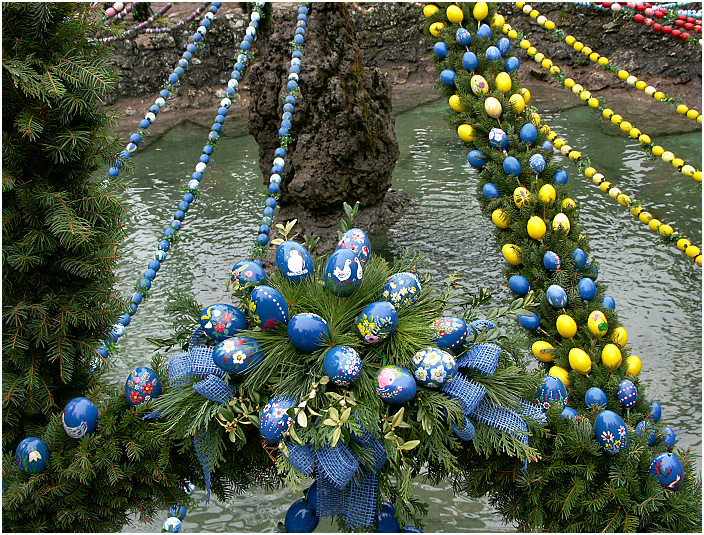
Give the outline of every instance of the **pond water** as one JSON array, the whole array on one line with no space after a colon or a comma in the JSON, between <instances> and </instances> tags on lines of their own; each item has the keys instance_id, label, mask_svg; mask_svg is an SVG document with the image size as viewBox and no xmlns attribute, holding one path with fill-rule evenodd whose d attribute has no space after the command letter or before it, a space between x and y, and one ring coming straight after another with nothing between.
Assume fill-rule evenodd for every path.
<instances>
[{"instance_id":1,"label":"pond water","mask_svg":"<svg viewBox=\"0 0 704 535\"><path fill-rule=\"evenodd\" d=\"M583 177L566 160L571 196L576 200L600 270L599 277L608 284L622 322L628 330L631 353L640 355L644 364L641 379L647 386L649 399L662 403L664 419L674 428L681 446L690 446L701 454L702 354L702 270L672 246L662 244L656 236ZM385 231L372 236L374 250L391 260L407 248L422 251L440 281L452 271L459 271L478 290L482 285L493 291L495 304L511 297L500 272L505 264L492 235L494 229L481 214L474 195L476 175L467 163L465 147L441 118L447 107L441 100L396 116L396 129L401 155L394 172L393 187L407 191L416 201L406 214ZM252 137L222 138L202 184L202 195L190 210L178 244L169 254L155 282L150 300L143 304L120 342L121 353L110 377L121 384L131 368L149 363L151 350L144 338L170 334L170 323L163 313L168 289L178 287L190 290L202 305L226 301L225 283L232 265L246 256L258 225L262 190L256 145ZM533 95L544 121L560 134L628 195L636 194L661 221L673 223L681 233L699 245L702 238L702 207L701 188L660 161L649 161L631 140L604 134L588 108L580 107L557 112L540 105L540 95ZM118 271L120 291L129 296L151 258L205 142L208 130L182 125L141 149L133 156L134 172L123 198L128 210L127 237ZM224 504L214 499L188 512L182 531L274 531L291 503L301 496L284 490L271 493L255 489ZM426 531L498 532L511 530L487 503L453 495L451 488L435 488L418 481L416 492L430 503ZM669 136L657 140L689 161L701 162L701 132ZM149 526L135 521L126 531L159 531L167 512ZM330 520L323 520L316 531L336 531ZM510 320L501 326L509 331L519 328Z\"/></svg>"}]
</instances>

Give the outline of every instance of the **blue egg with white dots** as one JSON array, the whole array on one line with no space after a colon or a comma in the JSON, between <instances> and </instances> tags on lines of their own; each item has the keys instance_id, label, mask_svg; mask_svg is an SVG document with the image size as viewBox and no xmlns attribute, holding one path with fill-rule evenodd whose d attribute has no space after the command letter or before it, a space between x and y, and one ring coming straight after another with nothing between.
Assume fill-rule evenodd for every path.
<instances>
[{"instance_id":1,"label":"blue egg with white dots","mask_svg":"<svg viewBox=\"0 0 704 535\"><path fill-rule=\"evenodd\" d=\"M527 123L522 127L520 131L519 138L522 142L529 143L533 143L536 141L538 133L537 128L531 123Z\"/></svg>"},{"instance_id":2,"label":"blue egg with white dots","mask_svg":"<svg viewBox=\"0 0 704 535\"><path fill-rule=\"evenodd\" d=\"M500 195L499 191L496 185L492 183L486 183L482 188L482 192L487 199L492 198L498 198Z\"/></svg>"},{"instance_id":3,"label":"blue egg with white dots","mask_svg":"<svg viewBox=\"0 0 704 535\"><path fill-rule=\"evenodd\" d=\"M518 275L514 275L509 278L509 289L517 295L521 296L525 296L530 290L530 286L529 282L525 277Z\"/></svg>"},{"instance_id":4,"label":"blue egg with white dots","mask_svg":"<svg viewBox=\"0 0 704 535\"><path fill-rule=\"evenodd\" d=\"M561 261L559 257L555 252L551 251L547 251L544 255L543 260L544 267L550 271L555 271L559 269L561 265Z\"/></svg>"},{"instance_id":5,"label":"blue egg with white dots","mask_svg":"<svg viewBox=\"0 0 704 535\"><path fill-rule=\"evenodd\" d=\"M476 168L481 169L486 165L487 157L480 151L475 149L475 150L470 151L467 158L470 165Z\"/></svg>"},{"instance_id":6,"label":"blue egg with white dots","mask_svg":"<svg viewBox=\"0 0 704 535\"><path fill-rule=\"evenodd\" d=\"M619 401L623 407L628 409L633 407L636 405L638 398L638 393L636 388L634 384L629 380L622 380L619 384L617 395Z\"/></svg>"},{"instance_id":7,"label":"blue egg with white dots","mask_svg":"<svg viewBox=\"0 0 704 535\"><path fill-rule=\"evenodd\" d=\"M462 60L462 64L464 69L470 72L472 72L476 70L478 66L478 59L475 53L469 51L464 53Z\"/></svg>"},{"instance_id":8,"label":"blue egg with white dots","mask_svg":"<svg viewBox=\"0 0 704 535\"><path fill-rule=\"evenodd\" d=\"M506 149L508 146L508 136L505 131L500 128L495 127L490 130L489 135L489 140L490 144L496 148L501 149Z\"/></svg>"},{"instance_id":9,"label":"blue egg with white dots","mask_svg":"<svg viewBox=\"0 0 704 535\"><path fill-rule=\"evenodd\" d=\"M567 295L565 291L561 286L557 285L552 285L547 288L546 295L549 304L554 308L558 309L563 308L567 305L568 299Z\"/></svg>"},{"instance_id":10,"label":"blue egg with white dots","mask_svg":"<svg viewBox=\"0 0 704 535\"><path fill-rule=\"evenodd\" d=\"M529 161L529 166L535 173L540 174L545 170L546 164L545 158L540 154L533 154Z\"/></svg>"},{"instance_id":11,"label":"blue egg with white dots","mask_svg":"<svg viewBox=\"0 0 704 535\"><path fill-rule=\"evenodd\" d=\"M326 352L323 364L324 373L329 377L333 383L339 386L348 386L353 383L361 376L362 370L362 359L353 348L346 346L335 346Z\"/></svg>"},{"instance_id":12,"label":"blue egg with white dots","mask_svg":"<svg viewBox=\"0 0 704 535\"><path fill-rule=\"evenodd\" d=\"M553 183L556 184L560 184L562 185L567 183L568 181L568 174L566 171L562 170L557 170L553 176Z\"/></svg>"},{"instance_id":13,"label":"blue egg with white dots","mask_svg":"<svg viewBox=\"0 0 704 535\"><path fill-rule=\"evenodd\" d=\"M530 315L519 315L518 317L520 325L524 328L530 331L534 331L538 329L541 323L539 316L535 313L531 311Z\"/></svg>"},{"instance_id":14,"label":"blue egg with white dots","mask_svg":"<svg viewBox=\"0 0 704 535\"><path fill-rule=\"evenodd\" d=\"M485 54L488 61L496 61L500 59L501 59L501 53L499 49L495 46L492 46L488 47Z\"/></svg>"},{"instance_id":15,"label":"blue egg with white dots","mask_svg":"<svg viewBox=\"0 0 704 535\"><path fill-rule=\"evenodd\" d=\"M588 408L595 409L599 408L600 409L606 408L608 401L608 397L604 391L597 387L591 387L586 391L585 396L585 403Z\"/></svg>"},{"instance_id":16,"label":"blue egg with white dots","mask_svg":"<svg viewBox=\"0 0 704 535\"><path fill-rule=\"evenodd\" d=\"M505 158L503 162L503 166L504 172L508 175L518 176L522 170L520 162L514 156L510 156Z\"/></svg>"},{"instance_id":17,"label":"blue egg with white dots","mask_svg":"<svg viewBox=\"0 0 704 535\"><path fill-rule=\"evenodd\" d=\"M434 44L434 51L437 56L443 60L446 56L448 51L446 42L440 41Z\"/></svg>"},{"instance_id":18,"label":"blue egg with white dots","mask_svg":"<svg viewBox=\"0 0 704 535\"><path fill-rule=\"evenodd\" d=\"M492 34L492 32L490 28L487 24L481 24L477 32L477 36L482 39L491 38Z\"/></svg>"},{"instance_id":19,"label":"blue egg with white dots","mask_svg":"<svg viewBox=\"0 0 704 535\"><path fill-rule=\"evenodd\" d=\"M284 434L288 429L292 418L287 414L287 410L296 404L296 398L292 397L287 397L279 396L270 399L262 409L260 415L260 433L265 440L273 443L278 442L283 438Z\"/></svg>"},{"instance_id":20,"label":"blue egg with white dots","mask_svg":"<svg viewBox=\"0 0 704 535\"><path fill-rule=\"evenodd\" d=\"M456 33L456 42L461 46L469 46L471 43L471 35L469 31L464 28L459 28Z\"/></svg>"},{"instance_id":21,"label":"blue egg with white dots","mask_svg":"<svg viewBox=\"0 0 704 535\"><path fill-rule=\"evenodd\" d=\"M590 301L593 300L596 294L596 285L590 278L584 278L579 281L578 287L578 291L581 298L586 301Z\"/></svg>"},{"instance_id":22,"label":"blue egg with white dots","mask_svg":"<svg viewBox=\"0 0 704 535\"><path fill-rule=\"evenodd\" d=\"M287 324L289 316L289 310L287 302L280 292L269 286L260 284L252 290L249 305L249 309L251 317L255 324L265 330L273 328L278 323Z\"/></svg>"},{"instance_id":23,"label":"blue egg with white dots","mask_svg":"<svg viewBox=\"0 0 704 535\"><path fill-rule=\"evenodd\" d=\"M585 267L587 259L586 253L580 248L575 248L571 255L572 260L573 258L575 271L577 271Z\"/></svg>"},{"instance_id":24,"label":"blue egg with white dots","mask_svg":"<svg viewBox=\"0 0 704 535\"><path fill-rule=\"evenodd\" d=\"M602 297L602 301L604 308L606 308L610 310L614 310L615 308L615 301L613 297L606 295Z\"/></svg>"},{"instance_id":25,"label":"blue egg with white dots","mask_svg":"<svg viewBox=\"0 0 704 535\"><path fill-rule=\"evenodd\" d=\"M509 39L504 37L500 39L499 39L496 45L500 51L502 55L504 55L510 50L511 44Z\"/></svg>"},{"instance_id":26,"label":"blue egg with white dots","mask_svg":"<svg viewBox=\"0 0 704 535\"><path fill-rule=\"evenodd\" d=\"M506 72L509 73L513 72L518 70L520 66L520 61L515 57L510 57L506 59L504 67Z\"/></svg>"},{"instance_id":27,"label":"blue egg with white dots","mask_svg":"<svg viewBox=\"0 0 704 535\"><path fill-rule=\"evenodd\" d=\"M542 384L538 386L536 396L536 401L538 405L544 412L547 411L552 403L559 403L564 406L568 400L568 395L565 387L560 379L550 375L548 375L543 378Z\"/></svg>"},{"instance_id":28,"label":"blue egg with white dots","mask_svg":"<svg viewBox=\"0 0 704 535\"><path fill-rule=\"evenodd\" d=\"M455 79L457 75L453 70L449 69L445 69L440 73L440 78L443 84L449 87L455 87Z\"/></svg>"}]
</instances>

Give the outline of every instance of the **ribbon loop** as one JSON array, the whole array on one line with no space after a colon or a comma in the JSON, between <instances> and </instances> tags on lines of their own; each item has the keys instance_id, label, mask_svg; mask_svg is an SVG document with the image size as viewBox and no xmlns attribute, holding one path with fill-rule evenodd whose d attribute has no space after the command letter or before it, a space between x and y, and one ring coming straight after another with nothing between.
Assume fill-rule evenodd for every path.
<instances>
[{"instance_id":1,"label":"ribbon loop","mask_svg":"<svg viewBox=\"0 0 704 535\"><path fill-rule=\"evenodd\" d=\"M209 374L205 379L193 385L193 389L201 395L212 401L220 403L226 403L233 397L235 390L234 386L227 385L222 378L211 374Z\"/></svg>"},{"instance_id":2,"label":"ribbon loop","mask_svg":"<svg viewBox=\"0 0 704 535\"><path fill-rule=\"evenodd\" d=\"M458 358L457 363L459 369L466 367L475 369L486 375L492 376L495 373L501 351L498 345L491 343L482 343L474 346Z\"/></svg>"},{"instance_id":3,"label":"ribbon loop","mask_svg":"<svg viewBox=\"0 0 704 535\"><path fill-rule=\"evenodd\" d=\"M294 444L291 440L287 440L286 445L289 453L287 457L293 466L299 471L307 475L312 475L315 463L315 458L313 452L307 444L302 445Z\"/></svg>"},{"instance_id":4,"label":"ribbon loop","mask_svg":"<svg viewBox=\"0 0 704 535\"><path fill-rule=\"evenodd\" d=\"M465 416L464 428L460 429L453 423L452 428L455 433L461 440L466 441L471 441L475 434L475 430L474 426L467 416Z\"/></svg>"},{"instance_id":5,"label":"ribbon loop","mask_svg":"<svg viewBox=\"0 0 704 535\"><path fill-rule=\"evenodd\" d=\"M350 449L343 443L338 443L335 447L325 446L315 451L317 465L332 483L341 489L348 485L359 467L359 462Z\"/></svg>"},{"instance_id":6,"label":"ribbon loop","mask_svg":"<svg viewBox=\"0 0 704 535\"><path fill-rule=\"evenodd\" d=\"M452 381L442 386L440 390L452 397L457 398L460 402L463 414L467 414L472 413L477 406L482 400L487 391L485 387L468 379L460 374Z\"/></svg>"}]
</instances>

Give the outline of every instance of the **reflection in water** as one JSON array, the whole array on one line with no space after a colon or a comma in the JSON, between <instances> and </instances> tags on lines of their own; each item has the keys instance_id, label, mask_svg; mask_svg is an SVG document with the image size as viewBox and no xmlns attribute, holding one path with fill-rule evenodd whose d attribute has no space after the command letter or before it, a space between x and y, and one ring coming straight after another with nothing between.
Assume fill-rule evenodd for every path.
<instances>
[{"instance_id":1,"label":"reflection in water","mask_svg":"<svg viewBox=\"0 0 704 535\"><path fill-rule=\"evenodd\" d=\"M628 328L630 350L644 361L642 377L649 398L663 405L663 419L670 421L681 445L701 448L701 270L674 248L662 245L657 237L585 179L566 161L572 197L576 200L600 270L599 278L607 283L623 324ZM390 259L407 247L423 252L437 281L457 270L476 290L483 285L493 291L495 304L510 298L503 274L504 262L493 237L493 228L481 214L475 197L476 175L466 162L466 149L440 118L446 107L443 101L398 116L395 120L401 155L394 172L394 187L405 190L418 201L395 225L371 237L374 251ZM151 351L144 338L168 335L171 327L163 312L168 290L177 287L192 291L202 305L228 301L225 283L234 262L245 257L258 227L263 197L256 143L249 137L223 138L202 182L201 195L188 213L179 244L171 251L156 280L151 298L143 304L120 342L121 356L110 377L117 382L123 382L130 368L149 361ZM588 109L574 108L557 114L543 113L543 120L581 152L594 158L594 165L627 194L643 200L658 219L674 223L677 229L694 242L701 243L701 192L690 179L670 170L662 162L645 160L634 142L624 138L604 135ZM120 290L128 296L152 257L164 228L169 224L208 131L178 128L132 157L135 173L124 199L129 209L124 255L118 270ZM184 523L184 531L273 531L291 503L301 495L283 490L267 493L254 489L223 504L214 499L190 512ZM426 531L504 531L509 528L486 502L453 495L451 487L433 488L419 480L416 491L430 502ZM669 137L662 143L692 161L701 161L701 136L689 134ZM167 511L154 525L133 524L128 531L159 531ZM325 518L316 531L336 531L334 524ZM513 322L504 322L503 329L519 331Z\"/></svg>"}]
</instances>

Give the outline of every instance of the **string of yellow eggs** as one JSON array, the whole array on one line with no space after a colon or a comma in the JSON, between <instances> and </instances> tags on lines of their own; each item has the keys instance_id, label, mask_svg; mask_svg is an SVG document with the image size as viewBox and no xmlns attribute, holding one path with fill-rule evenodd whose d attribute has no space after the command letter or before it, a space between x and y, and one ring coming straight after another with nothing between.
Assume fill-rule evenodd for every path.
<instances>
[{"instance_id":1,"label":"string of yellow eggs","mask_svg":"<svg viewBox=\"0 0 704 535\"><path fill-rule=\"evenodd\" d=\"M702 124L702 116L696 109L690 108L684 104L676 104L675 100L653 86L622 69L620 69L613 65L609 59L595 52L592 48L581 42L571 35L566 35L564 31L557 28L555 22L548 19L532 6L523 2L516 2L516 6L525 14L549 31L563 40L577 52L581 52L585 56L608 72L610 72L626 83L629 87L633 87L660 102L676 105L676 112L683 116Z\"/></svg>"},{"instance_id":2,"label":"string of yellow eggs","mask_svg":"<svg viewBox=\"0 0 704 535\"><path fill-rule=\"evenodd\" d=\"M512 27L507 23L502 26L502 30L512 40L520 40L520 47L542 67L550 72L561 85L570 90L586 104L592 108L601 111L603 116L610 120L612 124L619 127L621 131L633 138L639 140L643 149L648 151L665 162L670 164L681 173L692 178L697 182L702 183L702 172L675 155L672 151L665 150L661 145L654 145L650 136L644 133L630 122L624 120L622 115L614 113L612 109L604 107L599 99L592 96L591 92L585 89L571 78L565 78L562 74L562 70L543 54L538 52L536 48L531 45L530 41L524 38L522 33Z\"/></svg>"}]
</instances>

